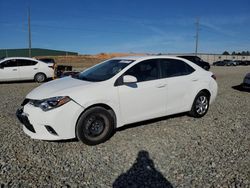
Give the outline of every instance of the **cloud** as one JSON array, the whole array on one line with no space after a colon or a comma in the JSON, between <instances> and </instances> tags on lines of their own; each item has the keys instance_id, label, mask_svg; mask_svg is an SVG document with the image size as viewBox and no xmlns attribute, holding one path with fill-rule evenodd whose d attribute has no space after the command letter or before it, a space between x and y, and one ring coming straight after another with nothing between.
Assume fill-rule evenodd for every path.
<instances>
[{"instance_id":1,"label":"cloud","mask_svg":"<svg viewBox=\"0 0 250 188\"><path fill-rule=\"evenodd\" d=\"M216 15L218 16L213 16L205 17L201 18L200 25L201 25L201 29L204 28L217 33L222 34L229 37L237 37L239 33L238 31L239 29L242 31L249 30L249 27L247 27L250 21L250 16L248 15L244 15L226 16L222 16ZM241 30L241 28L243 29L244 27L244 30Z\"/></svg>"}]
</instances>

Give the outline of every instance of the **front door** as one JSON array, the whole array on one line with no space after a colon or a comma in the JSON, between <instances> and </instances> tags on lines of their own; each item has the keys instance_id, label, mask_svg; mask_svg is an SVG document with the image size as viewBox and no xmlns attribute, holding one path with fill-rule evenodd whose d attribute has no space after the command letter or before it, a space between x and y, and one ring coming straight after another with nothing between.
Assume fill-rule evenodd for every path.
<instances>
[{"instance_id":1,"label":"front door","mask_svg":"<svg viewBox=\"0 0 250 188\"><path fill-rule=\"evenodd\" d=\"M127 124L154 118L162 116L166 113L166 85L164 79L160 79L159 63L157 59L153 59L151 60L146 60L138 63L129 69L124 75L131 75L137 78L137 83L125 84L118 86L118 91L120 99L120 110L124 124Z\"/></svg>"}]
</instances>

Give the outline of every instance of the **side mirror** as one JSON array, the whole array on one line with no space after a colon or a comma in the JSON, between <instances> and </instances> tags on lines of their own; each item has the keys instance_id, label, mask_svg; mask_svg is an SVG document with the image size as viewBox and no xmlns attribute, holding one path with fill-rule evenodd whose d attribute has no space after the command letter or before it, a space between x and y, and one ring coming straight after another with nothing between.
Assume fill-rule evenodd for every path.
<instances>
[{"instance_id":1,"label":"side mirror","mask_svg":"<svg viewBox=\"0 0 250 188\"><path fill-rule=\"evenodd\" d=\"M123 83L127 84L132 83L136 83L137 82L137 78L133 76L129 75L125 75L124 77L123 75Z\"/></svg>"}]
</instances>

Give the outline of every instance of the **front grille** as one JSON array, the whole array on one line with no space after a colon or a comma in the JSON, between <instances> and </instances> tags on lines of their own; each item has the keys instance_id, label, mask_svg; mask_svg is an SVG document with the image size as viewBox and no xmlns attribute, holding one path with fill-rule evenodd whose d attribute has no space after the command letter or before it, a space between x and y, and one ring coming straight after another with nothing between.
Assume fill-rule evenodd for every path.
<instances>
[{"instance_id":1,"label":"front grille","mask_svg":"<svg viewBox=\"0 0 250 188\"><path fill-rule=\"evenodd\" d=\"M58 136L58 135L54 129L50 126L49 125L45 125L45 127L50 134Z\"/></svg>"},{"instance_id":2,"label":"front grille","mask_svg":"<svg viewBox=\"0 0 250 188\"><path fill-rule=\"evenodd\" d=\"M30 131L34 133L35 133L35 130L32 124L31 124L26 116L23 116L23 123L26 128Z\"/></svg>"},{"instance_id":3,"label":"front grille","mask_svg":"<svg viewBox=\"0 0 250 188\"><path fill-rule=\"evenodd\" d=\"M33 126L30 122L27 116L23 115L23 109L18 109L16 113L16 115L20 122L30 131L34 133L36 132Z\"/></svg>"}]
</instances>

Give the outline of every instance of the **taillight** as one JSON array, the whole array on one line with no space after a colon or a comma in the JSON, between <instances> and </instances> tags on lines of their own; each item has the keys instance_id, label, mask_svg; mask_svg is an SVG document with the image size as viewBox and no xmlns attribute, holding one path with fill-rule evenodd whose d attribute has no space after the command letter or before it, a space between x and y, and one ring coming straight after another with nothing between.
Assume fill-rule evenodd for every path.
<instances>
[{"instance_id":1,"label":"taillight","mask_svg":"<svg viewBox=\"0 0 250 188\"><path fill-rule=\"evenodd\" d=\"M210 76L215 80L216 80L216 76L214 75Z\"/></svg>"},{"instance_id":2,"label":"taillight","mask_svg":"<svg viewBox=\"0 0 250 188\"><path fill-rule=\"evenodd\" d=\"M53 66L47 66L53 69L55 69L55 64L51 65Z\"/></svg>"}]
</instances>

